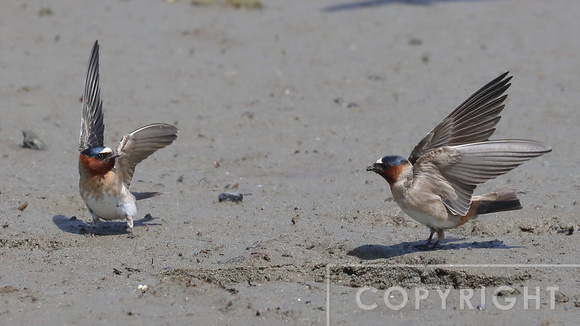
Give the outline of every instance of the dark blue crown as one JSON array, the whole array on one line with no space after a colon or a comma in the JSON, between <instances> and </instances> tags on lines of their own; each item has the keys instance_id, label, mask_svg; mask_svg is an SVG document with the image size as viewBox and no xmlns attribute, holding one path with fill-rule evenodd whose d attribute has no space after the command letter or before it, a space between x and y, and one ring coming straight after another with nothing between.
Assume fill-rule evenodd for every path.
<instances>
[{"instance_id":1,"label":"dark blue crown","mask_svg":"<svg viewBox=\"0 0 580 326\"><path fill-rule=\"evenodd\" d=\"M87 149L82 152L82 154L88 157L95 157L105 149L106 148L102 146L98 146L96 147L92 147Z\"/></svg>"},{"instance_id":2,"label":"dark blue crown","mask_svg":"<svg viewBox=\"0 0 580 326\"><path fill-rule=\"evenodd\" d=\"M389 167L397 166L399 165L408 163L408 161L404 158L400 156L392 155L388 155L390 156L386 156L381 159L382 164Z\"/></svg>"}]
</instances>

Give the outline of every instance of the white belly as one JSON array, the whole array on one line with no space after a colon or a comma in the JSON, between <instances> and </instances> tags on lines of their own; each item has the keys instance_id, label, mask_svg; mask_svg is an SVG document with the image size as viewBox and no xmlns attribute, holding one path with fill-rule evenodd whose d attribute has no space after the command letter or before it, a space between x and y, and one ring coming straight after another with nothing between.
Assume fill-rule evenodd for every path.
<instances>
[{"instance_id":1,"label":"white belly","mask_svg":"<svg viewBox=\"0 0 580 326\"><path fill-rule=\"evenodd\" d=\"M104 194L98 197L94 197L90 194L85 197L84 198L87 205L94 213L103 219L107 220L124 219L128 216L136 216L137 212L134 198L129 192L128 196L115 197L108 194Z\"/></svg>"},{"instance_id":2,"label":"white belly","mask_svg":"<svg viewBox=\"0 0 580 326\"><path fill-rule=\"evenodd\" d=\"M446 216L438 216L434 215L421 211L399 205L403 212L415 220L424 225L435 228L440 229L446 229L453 228L457 226L457 220L449 219L448 215Z\"/></svg>"},{"instance_id":3,"label":"white belly","mask_svg":"<svg viewBox=\"0 0 580 326\"><path fill-rule=\"evenodd\" d=\"M445 206L439 196L427 193L415 194L410 194L401 187L393 187L391 188L395 202L399 205L403 212L420 223L429 227L440 229L456 228L459 217L450 218L449 214Z\"/></svg>"}]
</instances>

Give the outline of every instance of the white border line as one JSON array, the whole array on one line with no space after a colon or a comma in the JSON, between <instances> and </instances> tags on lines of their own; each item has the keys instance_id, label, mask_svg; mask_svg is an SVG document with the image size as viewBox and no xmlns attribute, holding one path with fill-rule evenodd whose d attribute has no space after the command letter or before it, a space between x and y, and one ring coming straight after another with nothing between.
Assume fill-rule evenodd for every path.
<instances>
[{"instance_id":1,"label":"white border line","mask_svg":"<svg viewBox=\"0 0 580 326\"><path fill-rule=\"evenodd\" d=\"M495 268L499 267L514 268L522 268L526 267L531 268L580 268L580 264L326 264L327 270L328 272L330 268L337 267L378 267L407 268L411 267L428 268Z\"/></svg>"},{"instance_id":2,"label":"white border line","mask_svg":"<svg viewBox=\"0 0 580 326\"><path fill-rule=\"evenodd\" d=\"M407 268L411 267L426 268L497 268L501 267L508 268L580 268L580 264L327 264L326 269L326 325L330 326L331 315L330 304L331 303L330 296L330 268L337 267L369 267L373 268L377 267L390 268Z\"/></svg>"}]
</instances>

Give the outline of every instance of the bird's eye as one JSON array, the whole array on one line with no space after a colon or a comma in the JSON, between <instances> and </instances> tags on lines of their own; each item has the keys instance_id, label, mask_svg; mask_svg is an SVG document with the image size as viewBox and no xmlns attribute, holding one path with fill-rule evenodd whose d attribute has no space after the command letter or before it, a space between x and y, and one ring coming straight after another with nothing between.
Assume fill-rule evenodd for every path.
<instances>
[{"instance_id":1,"label":"bird's eye","mask_svg":"<svg viewBox=\"0 0 580 326\"><path fill-rule=\"evenodd\" d=\"M96 156L98 160L103 160L105 157L105 155L101 153L98 153L100 154L96 154L98 155Z\"/></svg>"}]
</instances>

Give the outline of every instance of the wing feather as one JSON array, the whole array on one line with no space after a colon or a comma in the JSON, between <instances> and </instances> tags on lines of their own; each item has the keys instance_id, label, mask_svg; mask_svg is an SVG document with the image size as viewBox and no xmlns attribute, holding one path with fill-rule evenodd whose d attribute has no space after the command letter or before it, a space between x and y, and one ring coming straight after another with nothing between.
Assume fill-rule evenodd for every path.
<instances>
[{"instance_id":1,"label":"wing feather","mask_svg":"<svg viewBox=\"0 0 580 326\"><path fill-rule=\"evenodd\" d=\"M500 120L500 114L504 107L503 103L507 97L504 93L511 85L509 82L512 77L506 77L509 72L506 72L482 87L467 99L451 113L416 145L409 157L409 161L412 165L422 156L438 148L446 146L453 146L470 143L485 141L495 132L495 126Z\"/></svg>"},{"instance_id":2,"label":"wing feather","mask_svg":"<svg viewBox=\"0 0 580 326\"><path fill-rule=\"evenodd\" d=\"M159 149L169 145L177 138L178 131L177 128L171 125L162 123L156 123L144 126L124 136L121 140L116 151L118 156L114 169L121 177L124 183L129 187L134 173L135 167L138 163L142 161Z\"/></svg>"},{"instance_id":3,"label":"wing feather","mask_svg":"<svg viewBox=\"0 0 580 326\"><path fill-rule=\"evenodd\" d=\"M426 154L417 161L413 168L415 182L411 187L423 189L434 189L434 193L439 195L449 210L454 214L463 216L467 213L471 204L471 199L476 186L506 173L529 160L551 151L549 146L539 142L524 140L495 140L469 144L443 147Z\"/></svg>"},{"instance_id":4,"label":"wing feather","mask_svg":"<svg viewBox=\"0 0 580 326\"><path fill-rule=\"evenodd\" d=\"M104 128L104 119L102 109L102 101L100 97L99 72L99 46L98 41L95 41L91 53L88 64L85 82L85 86L83 96L83 102L79 143L79 151L83 151L88 148L99 146L103 146Z\"/></svg>"}]
</instances>

